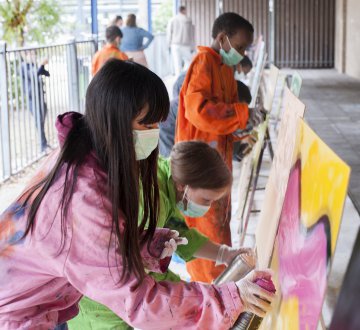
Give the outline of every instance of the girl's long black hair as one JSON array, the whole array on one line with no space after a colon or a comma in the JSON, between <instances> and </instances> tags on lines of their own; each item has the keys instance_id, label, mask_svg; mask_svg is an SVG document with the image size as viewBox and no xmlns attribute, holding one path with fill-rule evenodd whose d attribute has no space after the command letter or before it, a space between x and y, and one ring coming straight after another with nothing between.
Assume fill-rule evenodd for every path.
<instances>
[{"instance_id":1,"label":"girl's long black hair","mask_svg":"<svg viewBox=\"0 0 360 330\"><path fill-rule=\"evenodd\" d=\"M143 66L132 62L116 60L109 60L93 78L87 90L85 116L79 115L67 137L62 147L56 163L50 173L39 183L30 188L25 195L24 207L31 201L24 237L33 231L37 212L41 206L42 200L52 185L58 178L61 170L65 172L65 177L60 208L61 212L61 226L62 230L61 249L63 248L67 237L66 228L67 217L73 192L76 185L79 167L83 164L86 156L93 151L103 169L107 174L108 197L112 205L112 233L111 237L115 237L116 251L120 251L123 265L120 279L125 281L130 273L134 273L138 280L142 281L145 274L140 252L141 247L147 244L148 250L155 231L159 207L159 195L157 179L157 168L158 148L145 160L137 161L134 147L132 123L147 103L150 109L140 124L153 124L166 119L169 109L169 99L165 85L158 76ZM140 200L142 200L144 213L139 225L138 221ZM120 229L120 217L125 221L124 231ZM144 234L146 224L148 228ZM112 242L110 237L109 248Z\"/></svg>"}]
</instances>

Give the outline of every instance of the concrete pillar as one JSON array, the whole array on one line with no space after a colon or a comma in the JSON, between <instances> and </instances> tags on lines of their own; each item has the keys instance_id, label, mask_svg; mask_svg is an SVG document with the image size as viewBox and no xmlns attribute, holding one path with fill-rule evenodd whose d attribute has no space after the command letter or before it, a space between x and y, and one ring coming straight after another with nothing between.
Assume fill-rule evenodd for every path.
<instances>
[{"instance_id":1,"label":"concrete pillar","mask_svg":"<svg viewBox=\"0 0 360 330\"><path fill-rule=\"evenodd\" d=\"M335 25L335 67L340 73L344 73L350 76L360 79L360 63L359 59L360 49L360 21L358 17L360 12L360 0L336 0Z\"/></svg>"},{"instance_id":2,"label":"concrete pillar","mask_svg":"<svg viewBox=\"0 0 360 330\"><path fill-rule=\"evenodd\" d=\"M345 73L346 46L346 8L347 0L336 0L335 15L335 68L341 73Z\"/></svg>"},{"instance_id":3,"label":"concrete pillar","mask_svg":"<svg viewBox=\"0 0 360 330\"><path fill-rule=\"evenodd\" d=\"M359 18L360 10L360 0L347 0L346 11L347 11L346 18L346 29L345 42L346 46L345 57L345 70L346 74L356 78L360 79L360 41L360 22Z\"/></svg>"}]
</instances>

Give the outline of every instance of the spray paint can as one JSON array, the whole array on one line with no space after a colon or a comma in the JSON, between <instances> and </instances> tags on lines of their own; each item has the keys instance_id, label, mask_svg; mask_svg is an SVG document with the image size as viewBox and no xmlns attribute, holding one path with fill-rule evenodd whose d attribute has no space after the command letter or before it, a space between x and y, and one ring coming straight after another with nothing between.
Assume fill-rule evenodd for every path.
<instances>
[{"instance_id":1,"label":"spray paint can","mask_svg":"<svg viewBox=\"0 0 360 330\"><path fill-rule=\"evenodd\" d=\"M252 313L246 312L245 312L241 314L240 315L238 319L235 323L231 330L255 330L259 329L261 322L264 319ZM276 291L275 287L272 281L271 280L263 279L258 279L254 281L256 282L255 283L264 289L270 292L275 293Z\"/></svg>"},{"instance_id":2,"label":"spray paint can","mask_svg":"<svg viewBox=\"0 0 360 330\"><path fill-rule=\"evenodd\" d=\"M237 281L244 277L247 274L255 267L255 264L252 264L253 262L251 258L250 258L245 254L239 254L241 255L236 256L231 263L219 276L215 281L214 279L214 284L218 285L233 281Z\"/></svg>"}]
</instances>

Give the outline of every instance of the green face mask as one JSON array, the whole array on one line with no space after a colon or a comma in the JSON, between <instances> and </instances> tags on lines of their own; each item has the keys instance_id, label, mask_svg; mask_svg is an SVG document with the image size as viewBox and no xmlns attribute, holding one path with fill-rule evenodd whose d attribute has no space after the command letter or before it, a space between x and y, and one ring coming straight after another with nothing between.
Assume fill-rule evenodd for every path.
<instances>
[{"instance_id":1,"label":"green face mask","mask_svg":"<svg viewBox=\"0 0 360 330\"><path fill-rule=\"evenodd\" d=\"M184 215L194 218L201 217L207 213L210 208L210 206L206 206L198 204L190 200L186 197L189 188L190 187L186 186L184 194L182 200L176 204L178 208ZM185 208L184 201L185 197L187 200L187 206L185 210Z\"/></svg>"},{"instance_id":2,"label":"green face mask","mask_svg":"<svg viewBox=\"0 0 360 330\"><path fill-rule=\"evenodd\" d=\"M220 45L221 49L220 50L220 54L224 63L229 66L234 66L238 64L244 57L237 51L232 46L230 42L228 36L227 39L231 48L230 49L228 52L224 52L226 51L222 48L221 42Z\"/></svg>"}]
</instances>

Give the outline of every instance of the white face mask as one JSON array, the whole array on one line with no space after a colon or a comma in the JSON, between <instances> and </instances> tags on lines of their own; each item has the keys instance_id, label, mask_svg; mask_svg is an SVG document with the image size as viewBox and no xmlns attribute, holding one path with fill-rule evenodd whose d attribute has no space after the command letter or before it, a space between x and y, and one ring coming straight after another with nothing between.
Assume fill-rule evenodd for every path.
<instances>
[{"instance_id":1,"label":"white face mask","mask_svg":"<svg viewBox=\"0 0 360 330\"><path fill-rule=\"evenodd\" d=\"M245 76L244 72L238 73L235 69L235 73L234 76L235 80L241 81L246 80L246 74Z\"/></svg>"},{"instance_id":2,"label":"white face mask","mask_svg":"<svg viewBox=\"0 0 360 330\"><path fill-rule=\"evenodd\" d=\"M159 141L159 136L160 130L158 129L151 129L149 130L133 130L133 134L135 150L136 154L136 160L142 160L148 158L151 153L155 150L158 145Z\"/></svg>"}]
</instances>

